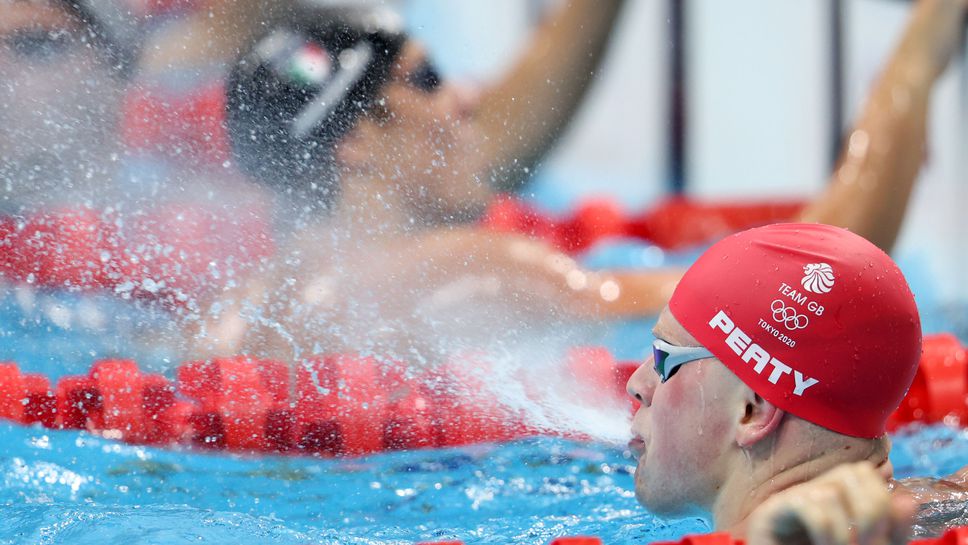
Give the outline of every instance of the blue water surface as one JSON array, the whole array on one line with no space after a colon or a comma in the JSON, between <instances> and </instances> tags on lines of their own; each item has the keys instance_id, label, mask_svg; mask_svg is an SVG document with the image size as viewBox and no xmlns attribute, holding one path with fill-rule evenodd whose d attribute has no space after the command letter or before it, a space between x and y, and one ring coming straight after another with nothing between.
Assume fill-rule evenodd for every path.
<instances>
[{"instance_id":1,"label":"blue water surface","mask_svg":"<svg viewBox=\"0 0 968 545\"><path fill-rule=\"evenodd\" d=\"M633 461L629 453L612 447L541 438L500 445L394 453L356 459L330 460L281 457L246 457L129 446L78 432L48 430L3 424L0 460L4 477L0 497L5 515L0 521L0 543L172 543L238 543L311 544L350 543L401 544L424 540L460 539L469 544L546 543L558 535L597 534L608 544L642 544L710 530L705 522L697 519L661 520L637 506L632 490ZM944 476L962 467L968 447L968 432L940 426L897 435L892 457L899 476Z\"/></svg>"}]
</instances>

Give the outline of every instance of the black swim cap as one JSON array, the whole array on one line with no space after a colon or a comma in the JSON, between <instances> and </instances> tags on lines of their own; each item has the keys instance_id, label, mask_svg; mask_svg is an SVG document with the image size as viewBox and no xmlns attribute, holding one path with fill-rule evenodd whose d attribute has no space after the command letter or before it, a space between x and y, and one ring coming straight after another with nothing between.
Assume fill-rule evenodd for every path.
<instances>
[{"instance_id":1,"label":"black swim cap","mask_svg":"<svg viewBox=\"0 0 968 545\"><path fill-rule=\"evenodd\" d=\"M233 68L226 84L227 102L226 121L230 140L237 162L249 175L278 189L316 191L311 197L331 202L337 191L332 153L334 145L354 126L359 117L371 107L390 75L392 66L407 39L396 15L385 10L316 8L303 7L298 16L268 32Z\"/></svg>"}]
</instances>

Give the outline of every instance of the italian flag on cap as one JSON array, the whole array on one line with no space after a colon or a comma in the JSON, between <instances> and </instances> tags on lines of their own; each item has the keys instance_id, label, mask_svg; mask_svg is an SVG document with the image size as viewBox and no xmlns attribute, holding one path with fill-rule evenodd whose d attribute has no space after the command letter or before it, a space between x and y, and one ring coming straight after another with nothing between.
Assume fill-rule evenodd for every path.
<instances>
[{"instance_id":1,"label":"italian flag on cap","mask_svg":"<svg viewBox=\"0 0 968 545\"><path fill-rule=\"evenodd\" d=\"M332 68L332 61L327 51L315 44L310 43L302 46L293 57L290 67L290 74L294 80L304 84L312 84L317 85L321 83L330 75Z\"/></svg>"}]
</instances>

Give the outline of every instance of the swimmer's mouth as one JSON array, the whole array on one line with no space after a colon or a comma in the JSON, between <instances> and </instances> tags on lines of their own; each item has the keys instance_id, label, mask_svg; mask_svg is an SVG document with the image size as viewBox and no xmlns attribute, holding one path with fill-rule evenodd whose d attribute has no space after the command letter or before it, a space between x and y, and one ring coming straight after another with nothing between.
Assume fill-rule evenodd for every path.
<instances>
[{"instance_id":1,"label":"swimmer's mouth","mask_svg":"<svg viewBox=\"0 0 968 545\"><path fill-rule=\"evenodd\" d=\"M644 455L646 448L644 440L640 437L636 435L628 443L629 449L635 453L636 457L640 457Z\"/></svg>"}]
</instances>

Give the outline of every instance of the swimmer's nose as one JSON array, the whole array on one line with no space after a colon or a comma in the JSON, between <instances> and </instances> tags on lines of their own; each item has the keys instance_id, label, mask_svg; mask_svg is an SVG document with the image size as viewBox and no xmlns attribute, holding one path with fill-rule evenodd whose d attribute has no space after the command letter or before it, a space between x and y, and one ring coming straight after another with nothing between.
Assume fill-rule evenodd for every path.
<instances>
[{"instance_id":1,"label":"swimmer's nose","mask_svg":"<svg viewBox=\"0 0 968 545\"><path fill-rule=\"evenodd\" d=\"M452 101L453 110L459 119L464 119L472 116L477 110L481 102L481 87L477 85L461 83L452 83L447 85L446 91L449 93Z\"/></svg>"},{"instance_id":2,"label":"swimmer's nose","mask_svg":"<svg viewBox=\"0 0 968 545\"><path fill-rule=\"evenodd\" d=\"M650 356L632 375L627 382L626 389L629 396L633 398L646 407L650 406L655 390L656 385L658 381L655 379L654 364Z\"/></svg>"}]
</instances>

